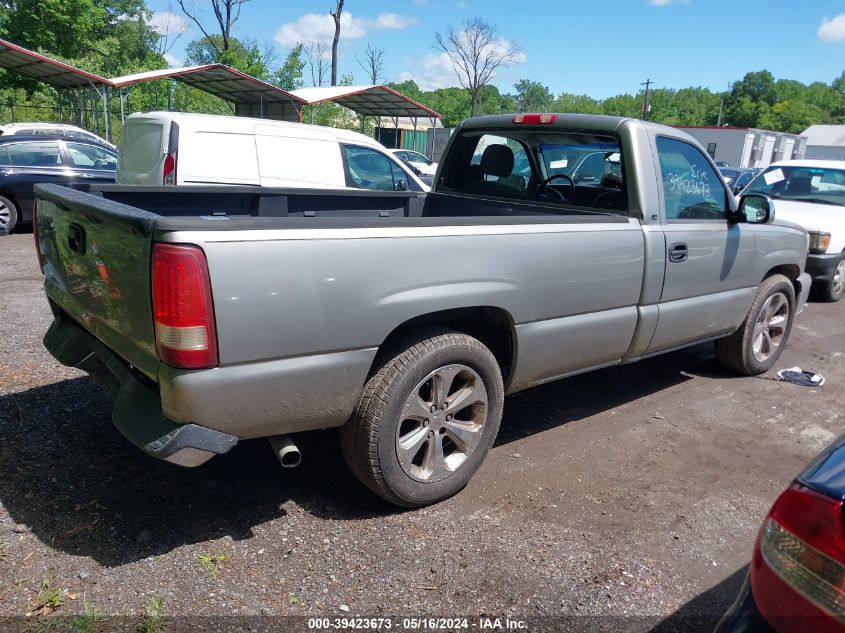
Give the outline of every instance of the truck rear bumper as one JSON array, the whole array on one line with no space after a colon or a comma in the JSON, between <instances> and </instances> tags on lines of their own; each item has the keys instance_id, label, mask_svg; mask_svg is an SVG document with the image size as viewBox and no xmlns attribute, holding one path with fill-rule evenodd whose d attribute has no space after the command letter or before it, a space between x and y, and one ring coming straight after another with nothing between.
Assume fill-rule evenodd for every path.
<instances>
[{"instance_id":1,"label":"truck rear bumper","mask_svg":"<svg viewBox=\"0 0 845 633\"><path fill-rule=\"evenodd\" d=\"M150 456L185 467L199 466L215 455L228 452L238 441L238 437L193 423L177 424L164 415L158 391L149 381L134 372L102 343L75 323L59 313L44 338L44 346L62 364L78 368L89 373L114 401L113 422L119 431L131 442Z\"/></svg>"}]
</instances>

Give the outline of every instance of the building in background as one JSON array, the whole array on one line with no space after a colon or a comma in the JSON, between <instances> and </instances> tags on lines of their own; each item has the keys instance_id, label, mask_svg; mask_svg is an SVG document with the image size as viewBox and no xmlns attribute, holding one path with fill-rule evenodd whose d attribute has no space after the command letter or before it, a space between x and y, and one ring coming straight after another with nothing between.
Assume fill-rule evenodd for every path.
<instances>
[{"instance_id":1,"label":"building in background","mask_svg":"<svg viewBox=\"0 0 845 633\"><path fill-rule=\"evenodd\" d=\"M740 168L765 167L776 161L804 158L807 148L807 136L750 128L705 126L697 127L676 126L694 137L714 160L727 162L730 166Z\"/></svg>"},{"instance_id":2,"label":"building in background","mask_svg":"<svg viewBox=\"0 0 845 633\"><path fill-rule=\"evenodd\" d=\"M807 137L807 143L806 158L832 160L845 160L845 125L812 125L801 134Z\"/></svg>"}]
</instances>

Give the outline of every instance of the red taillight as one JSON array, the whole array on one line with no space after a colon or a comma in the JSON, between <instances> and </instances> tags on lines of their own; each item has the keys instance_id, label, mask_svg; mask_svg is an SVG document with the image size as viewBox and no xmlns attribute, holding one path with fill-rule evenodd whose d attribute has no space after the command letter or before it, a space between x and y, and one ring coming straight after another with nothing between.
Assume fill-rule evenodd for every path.
<instances>
[{"instance_id":1,"label":"red taillight","mask_svg":"<svg viewBox=\"0 0 845 633\"><path fill-rule=\"evenodd\" d=\"M163 184L168 185L176 185L177 169L177 153L167 154L164 162L163 171Z\"/></svg>"},{"instance_id":2,"label":"red taillight","mask_svg":"<svg viewBox=\"0 0 845 633\"><path fill-rule=\"evenodd\" d=\"M211 290L206 259L202 250L196 246L155 243L153 250L152 273L152 298L156 343L159 357L164 363L178 368L197 369L215 367L218 363L216 331Z\"/></svg>"},{"instance_id":3,"label":"red taillight","mask_svg":"<svg viewBox=\"0 0 845 633\"><path fill-rule=\"evenodd\" d=\"M550 124L555 122L556 118L556 114L519 114L513 116L512 123L519 124Z\"/></svg>"},{"instance_id":4,"label":"red taillight","mask_svg":"<svg viewBox=\"0 0 845 633\"><path fill-rule=\"evenodd\" d=\"M760 532L753 556L751 574L752 591L758 607L768 622L779 632L806 630L801 627L815 621L814 631L845 632L845 523L843 519L843 503L797 484L783 493L775 503Z\"/></svg>"}]
</instances>

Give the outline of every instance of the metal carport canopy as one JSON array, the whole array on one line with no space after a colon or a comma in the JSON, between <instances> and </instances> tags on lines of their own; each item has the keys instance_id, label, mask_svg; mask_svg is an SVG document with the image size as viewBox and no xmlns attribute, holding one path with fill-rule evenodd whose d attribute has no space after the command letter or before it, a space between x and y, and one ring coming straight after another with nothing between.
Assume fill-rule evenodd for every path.
<instances>
[{"instance_id":1,"label":"metal carport canopy","mask_svg":"<svg viewBox=\"0 0 845 633\"><path fill-rule=\"evenodd\" d=\"M303 88L292 91L294 95L302 99L310 106L329 101L337 103L363 116L404 117L437 119L442 118L440 114L388 87L383 85L374 85L370 86L344 86Z\"/></svg>"},{"instance_id":2,"label":"metal carport canopy","mask_svg":"<svg viewBox=\"0 0 845 633\"><path fill-rule=\"evenodd\" d=\"M10 42L0 39L0 68L50 85L59 88L67 88L72 89L111 86L110 80L77 68L16 45Z\"/></svg>"},{"instance_id":3,"label":"metal carport canopy","mask_svg":"<svg viewBox=\"0 0 845 633\"><path fill-rule=\"evenodd\" d=\"M209 65L148 71L110 79L110 84L115 87L122 88L144 82L162 79L173 79L238 105L280 104L285 112L294 120L299 120L299 111L305 101L293 94L222 64Z\"/></svg>"}]
</instances>

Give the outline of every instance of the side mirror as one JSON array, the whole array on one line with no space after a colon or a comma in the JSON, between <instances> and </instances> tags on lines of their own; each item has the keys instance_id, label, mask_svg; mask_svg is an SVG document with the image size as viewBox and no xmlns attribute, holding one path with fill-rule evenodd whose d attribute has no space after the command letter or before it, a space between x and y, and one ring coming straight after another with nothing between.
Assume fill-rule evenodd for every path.
<instances>
[{"instance_id":1,"label":"side mirror","mask_svg":"<svg viewBox=\"0 0 845 633\"><path fill-rule=\"evenodd\" d=\"M735 196L739 196L741 192L744 188L744 185L735 185L733 188L733 192Z\"/></svg>"},{"instance_id":2,"label":"side mirror","mask_svg":"<svg viewBox=\"0 0 845 633\"><path fill-rule=\"evenodd\" d=\"M749 223L768 224L774 219L774 208L771 199L767 196L760 194L749 194L741 197L737 215L742 219Z\"/></svg>"},{"instance_id":3,"label":"side mirror","mask_svg":"<svg viewBox=\"0 0 845 633\"><path fill-rule=\"evenodd\" d=\"M394 186L394 190L397 191L406 191L407 189L407 185L405 181L403 180L399 180L395 182Z\"/></svg>"}]
</instances>

